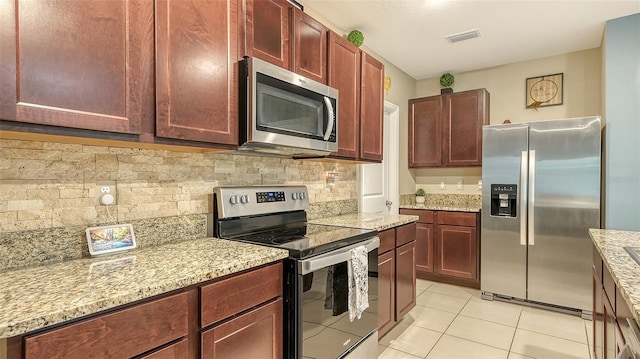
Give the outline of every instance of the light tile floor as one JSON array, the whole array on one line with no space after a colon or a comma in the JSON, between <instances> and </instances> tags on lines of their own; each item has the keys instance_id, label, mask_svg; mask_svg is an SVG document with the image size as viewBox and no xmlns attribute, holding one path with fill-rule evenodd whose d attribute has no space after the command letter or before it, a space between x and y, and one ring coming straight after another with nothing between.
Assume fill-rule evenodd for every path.
<instances>
[{"instance_id":1,"label":"light tile floor","mask_svg":"<svg viewBox=\"0 0 640 359\"><path fill-rule=\"evenodd\" d=\"M590 359L590 343L592 323L579 317L505 302L481 300L479 290L427 281L418 279L417 284L417 293L416 306L403 320L379 341L379 359L452 359L456 358L473 359Z\"/></svg>"}]
</instances>

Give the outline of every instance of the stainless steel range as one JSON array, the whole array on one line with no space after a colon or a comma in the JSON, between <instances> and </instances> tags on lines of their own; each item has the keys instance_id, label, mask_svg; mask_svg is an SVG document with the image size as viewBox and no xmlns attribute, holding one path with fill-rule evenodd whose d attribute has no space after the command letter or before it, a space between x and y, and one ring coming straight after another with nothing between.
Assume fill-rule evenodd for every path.
<instances>
[{"instance_id":1,"label":"stainless steel range","mask_svg":"<svg viewBox=\"0 0 640 359\"><path fill-rule=\"evenodd\" d=\"M306 186L257 186L253 187L214 187L213 235L221 238L286 249L290 255L285 261L284 272L284 335L283 350L285 358L377 358L377 258L379 242L376 231L336 226L307 224L306 210L309 206L308 192ZM369 306L357 315L353 313L353 301L349 301L350 292L349 285L354 277L351 266L352 257L357 250L364 254L368 268L363 277L369 291L365 291Z\"/></svg>"}]
</instances>

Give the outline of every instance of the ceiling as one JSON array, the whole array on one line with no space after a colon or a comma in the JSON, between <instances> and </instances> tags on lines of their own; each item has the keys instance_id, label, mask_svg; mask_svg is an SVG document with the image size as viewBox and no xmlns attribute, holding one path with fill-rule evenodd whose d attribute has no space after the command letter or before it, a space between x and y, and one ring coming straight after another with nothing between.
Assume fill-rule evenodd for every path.
<instances>
[{"instance_id":1,"label":"ceiling","mask_svg":"<svg viewBox=\"0 0 640 359\"><path fill-rule=\"evenodd\" d=\"M439 76L446 72L457 73L588 49L600 47L606 20L612 19L640 12L640 0L562 0L558 1L542 0L298 0L305 8L347 31L358 29L364 33L364 45L417 80ZM452 44L444 37L474 29L480 30L480 37Z\"/></svg>"}]
</instances>

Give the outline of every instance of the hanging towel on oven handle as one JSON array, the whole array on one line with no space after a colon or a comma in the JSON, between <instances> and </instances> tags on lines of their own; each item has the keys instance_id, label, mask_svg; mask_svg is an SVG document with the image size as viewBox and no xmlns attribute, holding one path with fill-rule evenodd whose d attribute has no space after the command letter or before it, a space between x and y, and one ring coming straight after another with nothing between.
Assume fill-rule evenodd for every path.
<instances>
[{"instance_id":1,"label":"hanging towel on oven handle","mask_svg":"<svg viewBox=\"0 0 640 359\"><path fill-rule=\"evenodd\" d=\"M351 254L350 264L348 266L349 289L348 298L349 318L352 322L356 317L360 319L363 312L369 307L368 296L368 254L365 246L359 246L350 250Z\"/></svg>"}]
</instances>

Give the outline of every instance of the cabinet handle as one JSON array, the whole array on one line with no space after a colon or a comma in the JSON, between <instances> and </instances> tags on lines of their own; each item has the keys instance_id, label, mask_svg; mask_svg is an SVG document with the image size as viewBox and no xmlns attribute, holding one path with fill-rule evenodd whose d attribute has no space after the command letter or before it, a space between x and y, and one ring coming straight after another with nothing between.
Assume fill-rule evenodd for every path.
<instances>
[{"instance_id":1,"label":"cabinet handle","mask_svg":"<svg viewBox=\"0 0 640 359\"><path fill-rule=\"evenodd\" d=\"M327 108L328 113L329 121L328 125L323 137L326 142L329 138L333 130L335 123L335 115L333 107L329 98L325 96L324 99L325 104Z\"/></svg>"}]
</instances>

